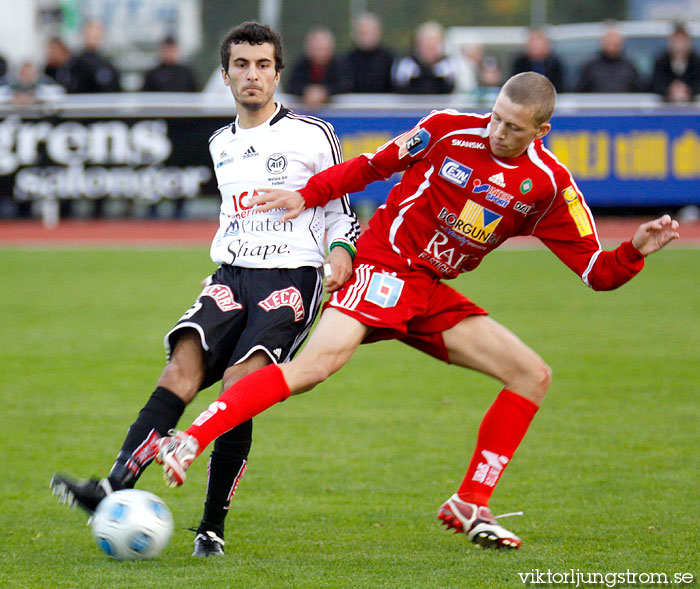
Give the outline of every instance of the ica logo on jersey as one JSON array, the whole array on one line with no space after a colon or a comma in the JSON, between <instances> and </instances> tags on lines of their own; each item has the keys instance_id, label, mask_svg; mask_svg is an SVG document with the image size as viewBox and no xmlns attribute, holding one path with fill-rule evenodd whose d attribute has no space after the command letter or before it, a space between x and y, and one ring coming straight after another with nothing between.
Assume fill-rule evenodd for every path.
<instances>
[{"instance_id":1,"label":"ica logo on jersey","mask_svg":"<svg viewBox=\"0 0 700 589\"><path fill-rule=\"evenodd\" d=\"M251 199L258 194L256 190L246 190L238 194L230 194L232 208L236 217L241 218L253 214L254 205L251 204Z\"/></svg>"},{"instance_id":2,"label":"ica logo on jersey","mask_svg":"<svg viewBox=\"0 0 700 589\"><path fill-rule=\"evenodd\" d=\"M453 183L463 188L465 187L473 171L472 169L448 157L446 157L441 166L439 173L440 176Z\"/></svg>"}]
</instances>

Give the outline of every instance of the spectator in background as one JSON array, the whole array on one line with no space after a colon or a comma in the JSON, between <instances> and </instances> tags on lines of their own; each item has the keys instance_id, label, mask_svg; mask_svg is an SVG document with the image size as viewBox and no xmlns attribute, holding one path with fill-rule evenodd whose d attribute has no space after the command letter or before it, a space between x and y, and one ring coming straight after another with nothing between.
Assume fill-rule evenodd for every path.
<instances>
[{"instance_id":1,"label":"spectator in background","mask_svg":"<svg viewBox=\"0 0 700 589\"><path fill-rule=\"evenodd\" d=\"M57 99L65 93L65 89L59 85L52 79L40 72L36 64L30 60L23 60L16 71L12 71L7 75L0 79L0 95L4 101L17 106L27 106Z\"/></svg>"},{"instance_id":2,"label":"spectator in background","mask_svg":"<svg viewBox=\"0 0 700 589\"><path fill-rule=\"evenodd\" d=\"M332 95L349 91L349 82L340 59L335 52L335 38L332 32L325 28L317 28L308 33L305 40L305 54L298 60L293 68L287 84L287 91L291 94L301 97L302 101L307 108L314 109L327 102Z\"/></svg>"},{"instance_id":3,"label":"spectator in background","mask_svg":"<svg viewBox=\"0 0 700 589\"><path fill-rule=\"evenodd\" d=\"M411 94L442 94L452 92L455 86L455 73L453 64L444 52L444 29L440 24L434 21L428 21L421 25L415 30L412 55L397 59L394 63L392 71L392 81L396 92Z\"/></svg>"},{"instance_id":4,"label":"spectator in background","mask_svg":"<svg viewBox=\"0 0 700 589\"><path fill-rule=\"evenodd\" d=\"M638 71L634 64L624 55L624 38L617 28L610 26L603 34L601 41L601 49L599 54L584 65L576 87L576 92L607 93L627 93L638 92L643 89Z\"/></svg>"},{"instance_id":5,"label":"spectator in background","mask_svg":"<svg viewBox=\"0 0 700 589\"><path fill-rule=\"evenodd\" d=\"M392 51L382 45L382 25L378 17L371 13L363 13L354 20L352 34L354 47L348 54L346 58L347 72L350 79L349 91L359 93L387 93L392 91L391 76L391 70L394 58Z\"/></svg>"},{"instance_id":6,"label":"spectator in background","mask_svg":"<svg viewBox=\"0 0 700 589\"><path fill-rule=\"evenodd\" d=\"M656 57L649 86L650 91L661 95L669 102L689 102L700 92L700 56L693 51L692 41L685 28L682 24L677 24L668 40L668 49Z\"/></svg>"},{"instance_id":7,"label":"spectator in background","mask_svg":"<svg viewBox=\"0 0 700 589\"><path fill-rule=\"evenodd\" d=\"M49 77L43 74L31 58L20 62L19 66L0 78L0 103L13 105L17 107L26 107L58 99L65 94L65 89ZM32 218L32 200L19 198L13 202L12 196L8 198L4 204L0 198L1 208L8 210L14 209L14 215L18 218ZM70 216L72 211L72 203L67 200L61 200L58 204L61 216ZM45 150L37 149L37 163L41 166L47 165Z\"/></svg>"},{"instance_id":8,"label":"spectator in background","mask_svg":"<svg viewBox=\"0 0 700 589\"><path fill-rule=\"evenodd\" d=\"M103 39L104 31L100 22L96 20L88 20L83 27L83 48L74 59L71 70L75 85L72 92L77 93L97 93L120 92L121 88L118 72L108 59L101 54L100 49ZM106 197L93 200L93 218L103 218L105 211Z\"/></svg>"},{"instance_id":9,"label":"spectator in background","mask_svg":"<svg viewBox=\"0 0 700 589\"><path fill-rule=\"evenodd\" d=\"M63 87L68 92L74 92L76 88L76 82L72 72L73 64L73 57L70 50L64 42L59 37L53 37L48 40L46 47L44 74L51 78Z\"/></svg>"},{"instance_id":10,"label":"spectator in background","mask_svg":"<svg viewBox=\"0 0 700 589\"><path fill-rule=\"evenodd\" d=\"M146 73L142 90L146 92L197 92L199 89L192 69L180 61L180 50L177 40L172 36L167 36L160 45L160 63Z\"/></svg>"},{"instance_id":11,"label":"spectator in background","mask_svg":"<svg viewBox=\"0 0 700 589\"><path fill-rule=\"evenodd\" d=\"M557 92L563 92L563 69L560 61L556 55L552 52L551 44L547 35L542 29L530 29L525 47L525 51L517 56L513 63L511 76L528 71L533 71L542 75L548 78L555 88Z\"/></svg>"},{"instance_id":12,"label":"spectator in background","mask_svg":"<svg viewBox=\"0 0 700 589\"><path fill-rule=\"evenodd\" d=\"M108 59L100 53L104 32L101 23L95 20L88 20L83 27L83 50L76 56L72 68L72 73L75 79L75 87L73 92L82 93L120 92L121 88L118 72Z\"/></svg>"},{"instance_id":13,"label":"spectator in background","mask_svg":"<svg viewBox=\"0 0 700 589\"><path fill-rule=\"evenodd\" d=\"M197 92L199 88L192 69L181 62L179 44L173 36L169 35L160 44L160 61L158 65L147 72L145 76L142 91L147 92ZM178 198L174 200L173 217L179 219L185 217L185 198ZM158 203L149 206L149 217L154 218L158 217Z\"/></svg>"},{"instance_id":14,"label":"spectator in background","mask_svg":"<svg viewBox=\"0 0 700 589\"><path fill-rule=\"evenodd\" d=\"M500 91L503 80L503 71L496 57L488 55L482 59L478 75L479 83L479 90L478 97L481 102L489 104L493 102Z\"/></svg>"},{"instance_id":15,"label":"spectator in background","mask_svg":"<svg viewBox=\"0 0 700 589\"><path fill-rule=\"evenodd\" d=\"M0 55L0 78L4 77L7 73L7 63L4 57Z\"/></svg>"},{"instance_id":16,"label":"spectator in background","mask_svg":"<svg viewBox=\"0 0 700 589\"><path fill-rule=\"evenodd\" d=\"M503 73L497 58L491 55L484 55L483 45L478 44L463 44L452 58L455 70L456 81L455 92L465 94L476 103L491 104L500 90L503 79Z\"/></svg>"},{"instance_id":17,"label":"spectator in background","mask_svg":"<svg viewBox=\"0 0 700 589\"><path fill-rule=\"evenodd\" d=\"M484 57L483 46L477 43L472 44L463 44L459 48L452 56L454 73L455 73L455 84L454 91L461 94L468 94L477 95L480 85L479 76Z\"/></svg>"}]
</instances>

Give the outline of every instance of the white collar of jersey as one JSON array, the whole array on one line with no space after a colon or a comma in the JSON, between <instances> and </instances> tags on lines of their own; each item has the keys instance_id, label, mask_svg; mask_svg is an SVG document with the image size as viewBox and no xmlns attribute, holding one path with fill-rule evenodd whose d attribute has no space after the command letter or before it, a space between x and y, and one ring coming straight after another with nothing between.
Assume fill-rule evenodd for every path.
<instances>
[{"instance_id":1,"label":"white collar of jersey","mask_svg":"<svg viewBox=\"0 0 700 589\"><path fill-rule=\"evenodd\" d=\"M281 109L282 105L278 102L276 102L276 107L274 111L268 119L259 125L249 128L242 128L239 123L239 119L238 114L234 121L234 133L249 132L253 131L260 128L270 126L271 121L277 116Z\"/></svg>"},{"instance_id":2,"label":"white collar of jersey","mask_svg":"<svg viewBox=\"0 0 700 589\"><path fill-rule=\"evenodd\" d=\"M510 165L495 157L493 154L489 153L490 157L498 164L503 167L507 169L515 169L519 167L516 165Z\"/></svg>"}]
</instances>

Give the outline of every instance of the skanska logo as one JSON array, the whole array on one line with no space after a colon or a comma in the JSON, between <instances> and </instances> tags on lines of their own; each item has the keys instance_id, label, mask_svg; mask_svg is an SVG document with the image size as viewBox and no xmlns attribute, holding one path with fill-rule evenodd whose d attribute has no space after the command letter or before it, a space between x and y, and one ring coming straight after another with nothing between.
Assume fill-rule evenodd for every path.
<instances>
[{"instance_id":1,"label":"skanska logo","mask_svg":"<svg viewBox=\"0 0 700 589\"><path fill-rule=\"evenodd\" d=\"M463 188L465 187L473 171L472 169L448 157L446 157L440 169L439 175L449 181Z\"/></svg>"}]
</instances>

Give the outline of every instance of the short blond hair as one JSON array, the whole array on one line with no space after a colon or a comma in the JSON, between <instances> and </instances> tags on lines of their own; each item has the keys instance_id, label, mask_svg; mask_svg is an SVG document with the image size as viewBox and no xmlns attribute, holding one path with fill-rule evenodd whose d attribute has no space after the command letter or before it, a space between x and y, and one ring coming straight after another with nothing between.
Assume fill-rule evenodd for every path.
<instances>
[{"instance_id":1,"label":"short blond hair","mask_svg":"<svg viewBox=\"0 0 700 589\"><path fill-rule=\"evenodd\" d=\"M534 123L538 126L550 121L556 102L556 91L552 83L543 75L533 72L523 72L513 76L503 85L501 92L514 103L533 108Z\"/></svg>"}]
</instances>

